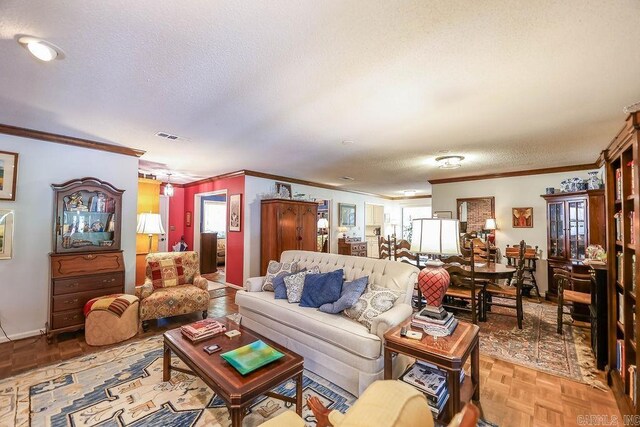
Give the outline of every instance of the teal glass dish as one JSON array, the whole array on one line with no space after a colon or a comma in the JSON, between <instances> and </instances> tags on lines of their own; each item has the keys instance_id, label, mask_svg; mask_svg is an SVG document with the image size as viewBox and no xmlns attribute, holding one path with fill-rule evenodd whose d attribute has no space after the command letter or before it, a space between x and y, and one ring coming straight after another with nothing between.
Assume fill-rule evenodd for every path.
<instances>
[{"instance_id":1,"label":"teal glass dish","mask_svg":"<svg viewBox=\"0 0 640 427\"><path fill-rule=\"evenodd\" d=\"M284 354L265 344L261 339L252 343L228 352L221 354L221 357L234 367L240 374L245 375L257 369L283 357Z\"/></svg>"}]
</instances>

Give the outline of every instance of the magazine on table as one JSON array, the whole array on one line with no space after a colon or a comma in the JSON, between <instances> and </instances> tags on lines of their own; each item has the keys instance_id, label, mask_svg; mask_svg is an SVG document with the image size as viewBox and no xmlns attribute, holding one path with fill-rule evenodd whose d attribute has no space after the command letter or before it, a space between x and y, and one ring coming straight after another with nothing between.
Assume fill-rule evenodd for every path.
<instances>
[{"instance_id":1,"label":"magazine on table","mask_svg":"<svg viewBox=\"0 0 640 427\"><path fill-rule=\"evenodd\" d=\"M421 364L416 363L409 368L407 370L400 378L403 381L414 386L430 395L439 397L443 391L446 392L446 373L436 368Z\"/></svg>"}]
</instances>

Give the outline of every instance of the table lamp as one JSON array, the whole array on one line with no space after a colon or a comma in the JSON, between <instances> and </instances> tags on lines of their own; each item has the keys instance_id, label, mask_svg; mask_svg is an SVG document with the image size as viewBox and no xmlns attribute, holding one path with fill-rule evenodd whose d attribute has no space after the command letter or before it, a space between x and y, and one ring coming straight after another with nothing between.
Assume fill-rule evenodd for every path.
<instances>
[{"instance_id":1,"label":"table lamp","mask_svg":"<svg viewBox=\"0 0 640 427\"><path fill-rule=\"evenodd\" d=\"M158 235L165 234L165 230L163 228L160 214L154 213L140 213L138 219L136 232L139 234L148 234L149 239L149 243L148 252L151 253L152 241L153 235Z\"/></svg>"},{"instance_id":2,"label":"table lamp","mask_svg":"<svg viewBox=\"0 0 640 427\"><path fill-rule=\"evenodd\" d=\"M427 218L413 219L412 226L411 251L417 254L446 255L460 255L459 221L455 219ZM418 276L418 287L427 300L427 305L434 307L441 307L444 296L449 286L450 278L449 273L442 267L443 262L439 260L427 260L426 267L421 270Z\"/></svg>"},{"instance_id":3,"label":"table lamp","mask_svg":"<svg viewBox=\"0 0 640 427\"><path fill-rule=\"evenodd\" d=\"M322 253L324 251L324 247L326 230L328 229L329 225L327 218L320 218L319 220L318 218L317 226L318 230L322 230L321 233L321 251Z\"/></svg>"},{"instance_id":4,"label":"table lamp","mask_svg":"<svg viewBox=\"0 0 640 427\"><path fill-rule=\"evenodd\" d=\"M490 246L491 240L496 240L495 239L491 239L491 235L493 231L497 229L496 219L494 218L486 218L484 226L484 230L488 231L486 241L487 261L489 264L490 260Z\"/></svg>"}]
</instances>

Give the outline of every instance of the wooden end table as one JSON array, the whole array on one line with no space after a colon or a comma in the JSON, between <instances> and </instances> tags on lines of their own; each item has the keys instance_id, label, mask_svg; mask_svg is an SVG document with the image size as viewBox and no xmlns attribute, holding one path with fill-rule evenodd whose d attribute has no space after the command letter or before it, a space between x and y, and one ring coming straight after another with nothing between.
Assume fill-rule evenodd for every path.
<instances>
[{"instance_id":1,"label":"wooden end table","mask_svg":"<svg viewBox=\"0 0 640 427\"><path fill-rule=\"evenodd\" d=\"M479 402L479 326L461 320L451 336L435 338L424 333L421 341L400 337L400 328L404 326L411 330L419 330L410 327L410 318L406 321L385 333L384 366L384 379L392 379L392 353L403 354L419 359L437 366L447 373L448 388L450 395L447 403L448 411L443 411L448 421L462 409L463 404L471 400ZM469 356L471 356L471 370L470 375L465 375L464 381L460 383L460 372Z\"/></svg>"},{"instance_id":2,"label":"wooden end table","mask_svg":"<svg viewBox=\"0 0 640 427\"><path fill-rule=\"evenodd\" d=\"M222 334L194 344L183 336L179 328L164 332L163 381L169 381L173 370L199 376L224 402L229 410L233 427L241 427L246 408L257 398L264 395L295 404L297 414L301 415L302 401L303 357L285 348L250 330L241 326L239 329L241 333L239 337L230 338ZM285 356L244 376L222 358L220 354L249 344L257 340L261 340L286 355ZM296 398L284 396L270 391L291 378L296 382ZM175 353L191 370L171 366L171 352ZM210 355L203 351L203 346L217 343L223 349ZM226 325L230 329L226 318L215 319Z\"/></svg>"}]
</instances>

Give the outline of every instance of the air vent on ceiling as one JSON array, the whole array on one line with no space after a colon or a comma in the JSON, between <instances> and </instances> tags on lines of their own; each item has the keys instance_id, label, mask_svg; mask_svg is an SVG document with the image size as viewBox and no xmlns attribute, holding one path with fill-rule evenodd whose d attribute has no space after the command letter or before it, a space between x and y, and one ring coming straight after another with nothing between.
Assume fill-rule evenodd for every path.
<instances>
[{"instance_id":1,"label":"air vent on ceiling","mask_svg":"<svg viewBox=\"0 0 640 427\"><path fill-rule=\"evenodd\" d=\"M156 136L163 138L165 138L171 140L183 140L185 139L176 135L171 134L164 132L158 132L157 131Z\"/></svg>"}]
</instances>

